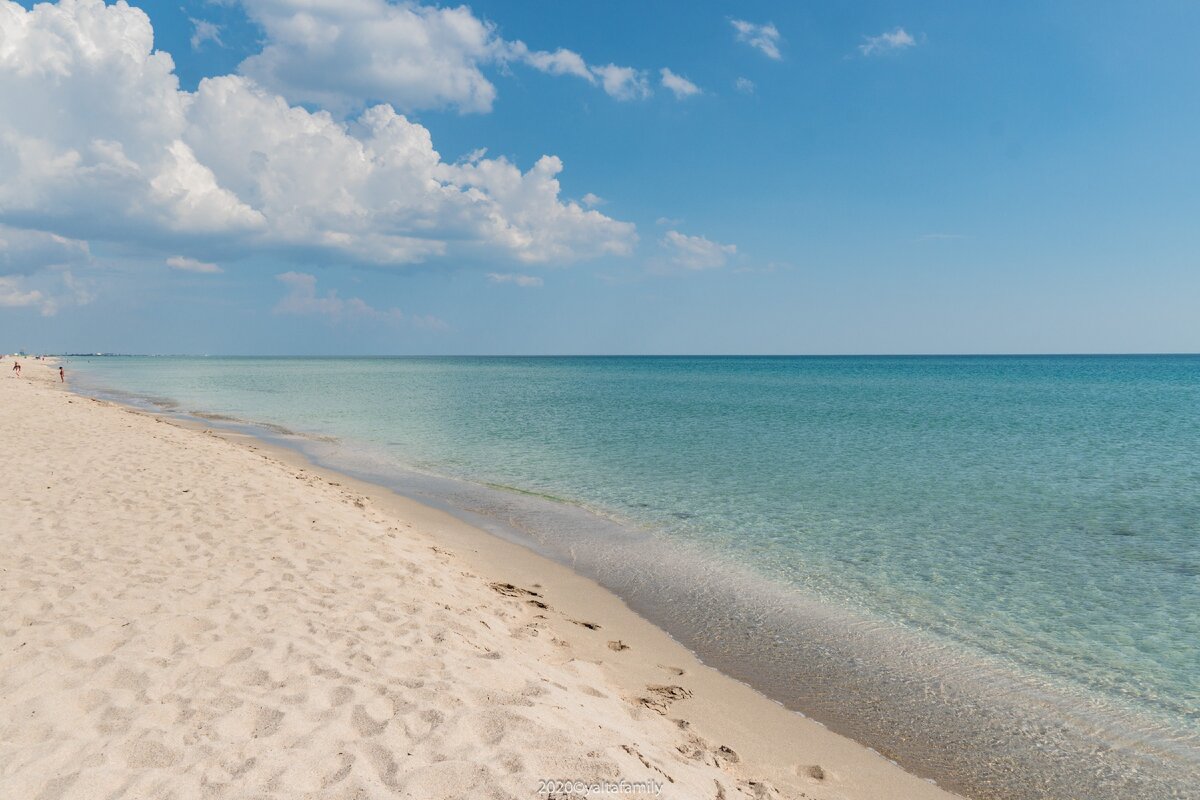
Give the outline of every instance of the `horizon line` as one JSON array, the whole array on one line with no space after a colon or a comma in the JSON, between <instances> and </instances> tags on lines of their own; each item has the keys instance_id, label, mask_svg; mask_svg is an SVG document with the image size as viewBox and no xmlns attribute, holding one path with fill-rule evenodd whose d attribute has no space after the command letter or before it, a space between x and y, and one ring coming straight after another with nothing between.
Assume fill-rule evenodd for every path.
<instances>
[{"instance_id":1,"label":"horizon line","mask_svg":"<svg viewBox=\"0 0 1200 800\"><path fill-rule=\"evenodd\" d=\"M1200 351L1137 351L1065 352L1038 352L886 353L609 353L469 353L423 354L382 353L370 354L324 354L306 353L284 354L248 353L161 353L73 352L28 354L24 356L67 357L224 358L523 358L1012 358L1178 356L1200 356Z\"/></svg>"}]
</instances>

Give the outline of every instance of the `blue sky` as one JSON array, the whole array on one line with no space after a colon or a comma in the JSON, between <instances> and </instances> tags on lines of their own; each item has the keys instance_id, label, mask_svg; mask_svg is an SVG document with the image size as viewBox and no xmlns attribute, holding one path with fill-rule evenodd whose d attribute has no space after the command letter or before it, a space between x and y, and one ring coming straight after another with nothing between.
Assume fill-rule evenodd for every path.
<instances>
[{"instance_id":1,"label":"blue sky","mask_svg":"<svg viewBox=\"0 0 1200 800\"><path fill-rule=\"evenodd\" d=\"M307 0L134 3L135 9L83 0L37 9L0 0L0 32L17 44L0 57L0 349L223 353L817 353L1197 351L1200 347L1200 54L1194 46L1200 11L1194 3L1055 3L477 2L468 7Z\"/></svg>"}]
</instances>

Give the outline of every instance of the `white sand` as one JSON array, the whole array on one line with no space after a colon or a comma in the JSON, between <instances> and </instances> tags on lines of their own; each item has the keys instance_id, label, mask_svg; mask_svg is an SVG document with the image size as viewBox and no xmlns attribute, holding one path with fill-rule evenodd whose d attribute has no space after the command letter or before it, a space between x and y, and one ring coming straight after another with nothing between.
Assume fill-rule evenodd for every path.
<instances>
[{"instance_id":1,"label":"white sand","mask_svg":"<svg viewBox=\"0 0 1200 800\"><path fill-rule=\"evenodd\" d=\"M662 797L946 798L951 795L708 668L605 591L562 568L441 514L364 484L319 471L253 440L198 430L61 391L54 366L24 360L24 378L12 377L10 358L0 374L0 499L0 798L19 800L66 798L533 798L542 779L659 781Z\"/></svg>"}]
</instances>

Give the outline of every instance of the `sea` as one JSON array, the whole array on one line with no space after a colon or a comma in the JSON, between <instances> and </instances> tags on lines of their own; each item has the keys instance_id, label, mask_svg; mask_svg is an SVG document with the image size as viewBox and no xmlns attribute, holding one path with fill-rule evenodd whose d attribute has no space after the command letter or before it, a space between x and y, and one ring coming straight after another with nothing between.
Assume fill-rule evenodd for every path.
<instances>
[{"instance_id":1,"label":"sea","mask_svg":"<svg viewBox=\"0 0 1200 800\"><path fill-rule=\"evenodd\" d=\"M79 392L247 431L303 451L311 459L444 509L599 580L713 666L929 779L971 798L1122 800L1200 798L1200 356L714 357L68 357L67 372Z\"/></svg>"}]
</instances>

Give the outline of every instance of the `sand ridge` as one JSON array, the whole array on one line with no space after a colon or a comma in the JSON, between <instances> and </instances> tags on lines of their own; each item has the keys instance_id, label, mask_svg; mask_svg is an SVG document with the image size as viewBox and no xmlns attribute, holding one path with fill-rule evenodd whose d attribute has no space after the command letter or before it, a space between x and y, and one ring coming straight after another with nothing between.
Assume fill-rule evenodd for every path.
<instances>
[{"instance_id":1,"label":"sand ridge","mask_svg":"<svg viewBox=\"0 0 1200 800\"><path fill-rule=\"evenodd\" d=\"M726 742L718 722L693 727L687 711L715 701L713 677L675 652L659 664L641 632L591 620L578 604L513 571L482 574L490 563L463 557L428 525L398 515L358 489L258 447L59 390L52 365L26 361L24 378L0 376L0 404L6 421L0 472L0 798L419 798L580 796L544 780L655 782L667 798L804 797L948 797L853 743L795 740L787 763L767 763L740 755L737 731L754 723L730 718ZM831 767L827 752L849 760Z\"/></svg>"}]
</instances>

